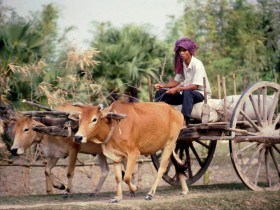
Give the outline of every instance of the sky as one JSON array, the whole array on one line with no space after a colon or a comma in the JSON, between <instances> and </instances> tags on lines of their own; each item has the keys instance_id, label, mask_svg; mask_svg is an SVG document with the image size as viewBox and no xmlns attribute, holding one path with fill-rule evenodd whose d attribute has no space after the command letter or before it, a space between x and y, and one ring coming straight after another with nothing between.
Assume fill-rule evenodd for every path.
<instances>
[{"instance_id":1,"label":"sky","mask_svg":"<svg viewBox=\"0 0 280 210\"><path fill-rule=\"evenodd\" d=\"M60 11L60 17L58 21L59 27L62 29L70 26L74 26L76 27L75 31L71 32L68 37L73 42L79 46L86 48L92 38L92 36L90 32L91 22L94 21L102 22L109 21L115 26L120 27L126 24L133 23L141 25L147 23L151 24L154 27L152 32L160 38L164 37L164 29L170 15L177 17L183 14L183 5L176 0L55 0L4 0L2 4L12 7L21 16L25 17L29 16L31 11L38 11L42 9L42 6L50 3L56 3Z\"/></svg>"}]
</instances>

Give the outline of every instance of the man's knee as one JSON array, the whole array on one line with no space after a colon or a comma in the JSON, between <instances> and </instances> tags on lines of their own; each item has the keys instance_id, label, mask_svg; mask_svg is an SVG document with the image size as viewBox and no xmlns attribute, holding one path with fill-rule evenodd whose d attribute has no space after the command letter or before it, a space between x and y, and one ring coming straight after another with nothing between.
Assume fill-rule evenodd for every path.
<instances>
[{"instance_id":1,"label":"man's knee","mask_svg":"<svg viewBox=\"0 0 280 210\"><path fill-rule=\"evenodd\" d=\"M183 96L185 96L190 97L192 94L192 90L184 90L183 92Z\"/></svg>"}]
</instances>

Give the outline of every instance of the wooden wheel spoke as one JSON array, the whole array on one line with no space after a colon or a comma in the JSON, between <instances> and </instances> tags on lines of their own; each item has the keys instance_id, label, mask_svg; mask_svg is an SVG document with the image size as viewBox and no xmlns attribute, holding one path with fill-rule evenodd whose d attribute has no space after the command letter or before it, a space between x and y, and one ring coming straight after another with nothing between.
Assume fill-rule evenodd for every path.
<instances>
[{"instance_id":1,"label":"wooden wheel spoke","mask_svg":"<svg viewBox=\"0 0 280 210\"><path fill-rule=\"evenodd\" d=\"M249 149L257 144L256 142L253 142L251 143L245 147L241 149L236 152L237 156L239 156L243 151L244 153L244 151Z\"/></svg>"},{"instance_id":2,"label":"wooden wheel spoke","mask_svg":"<svg viewBox=\"0 0 280 210\"><path fill-rule=\"evenodd\" d=\"M273 145L273 147L280 155L280 149L276 146L278 145Z\"/></svg>"},{"instance_id":3,"label":"wooden wheel spoke","mask_svg":"<svg viewBox=\"0 0 280 210\"><path fill-rule=\"evenodd\" d=\"M258 134L256 133L250 132L244 129L240 129L228 128L228 130L233 131L237 133L246 134L253 136L258 136Z\"/></svg>"},{"instance_id":4,"label":"wooden wheel spoke","mask_svg":"<svg viewBox=\"0 0 280 210\"><path fill-rule=\"evenodd\" d=\"M200 144L206 148L209 149L209 145L206 144L200 141L201 140L198 140L194 141Z\"/></svg>"},{"instance_id":5,"label":"wooden wheel spoke","mask_svg":"<svg viewBox=\"0 0 280 210\"><path fill-rule=\"evenodd\" d=\"M177 141L176 144L175 151L178 156L183 162L183 168L187 184L190 185L194 183L200 179L203 175L209 166L214 154L217 142L218 141L211 141L201 140L200 144L193 143L192 148L190 148L191 142L189 141ZM174 163L170 161L166 171L163 175L163 179L168 183L175 186L180 184L180 180L173 164ZM157 171L160 166L161 154L159 151L151 156L153 164ZM203 157L200 153L200 149L203 149ZM203 167L200 166L203 160ZM198 146L199 150L195 148ZM197 161L196 158L200 158Z\"/></svg>"},{"instance_id":6,"label":"wooden wheel spoke","mask_svg":"<svg viewBox=\"0 0 280 210\"><path fill-rule=\"evenodd\" d=\"M241 110L240 113L240 114L244 116L247 121L251 124L253 128L255 128L256 131L260 131L260 129L254 122L246 113Z\"/></svg>"},{"instance_id":7,"label":"wooden wheel spoke","mask_svg":"<svg viewBox=\"0 0 280 210\"><path fill-rule=\"evenodd\" d=\"M249 97L253 107L255 114L257 118L257 120L260 126L262 125L262 122L259 112L258 112L256 103L251 93L249 96Z\"/></svg>"},{"instance_id":8,"label":"wooden wheel spoke","mask_svg":"<svg viewBox=\"0 0 280 210\"><path fill-rule=\"evenodd\" d=\"M263 122L265 122L266 124L267 120L267 87L263 87L263 113L262 111L263 117Z\"/></svg>"},{"instance_id":9,"label":"wooden wheel spoke","mask_svg":"<svg viewBox=\"0 0 280 210\"><path fill-rule=\"evenodd\" d=\"M184 155L184 149L183 148L179 150L179 155L180 159L182 159Z\"/></svg>"},{"instance_id":10,"label":"wooden wheel spoke","mask_svg":"<svg viewBox=\"0 0 280 210\"><path fill-rule=\"evenodd\" d=\"M258 94L258 110L260 114L261 112L261 97L259 92Z\"/></svg>"},{"instance_id":11,"label":"wooden wheel spoke","mask_svg":"<svg viewBox=\"0 0 280 210\"><path fill-rule=\"evenodd\" d=\"M193 175L191 167L191 160L188 147L188 148L185 149L186 155L186 160L185 167L188 171L188 174L190 178L194 176Z\"/></svg>"},{"instance_id":12,"label":"wooden wheel spoke","mask_svg":"<svg viewBox=\"0 0 280 210\"><path fill-rule=\"evenodd\" d=\"M273 115L274 115L278 102L279 98L279 95L280 91L278 91L274 93L274 97L270 111L268 118L269 125L270 124L272 124Z\"/></svg>"},{"instance_id":13,"label":"wooden wheel spoke","mask_svg":"<svg viewBox=\"0 0 280 210\"><path fill-rule=\"evenodd\" d=\"M280 169L278 165L278 163L275 156L273 149L270 147L269 150L271 156L275 167L278 173L278 177L280 178Z\"/></svg>"},{"instance_id":14,"label":"wooden wheel spoke","mask_svg":"<svg viewBox=\"0 0 280 210\"><path fill-rule=\"evenodd\" d=\"M273 124L273 125L275 128L277 124L280 120L280 113L279 113L276 118Z\"/></svg>"},{"instance_id":15,"label":"wooden wheel spoke","mask_svg":"<svg viewBox=\"0 0 280 210\"><path fill-rule=\"evenodd\" d=\"M260 175L261 165L262 165L261 160L262 156L260 152L259 154L258 159L258 166L255 178L254 182L256 187L258 183L259 173Z\"/></svg>"},{"instance_id":16,"label":"wooden wheel spoke","mask_svg":"<svg viewBox=\"0 0 280 210\"><path fill-rule=\"evenodd\" d=\"M244 175L246 173L249 167L250 165L251 167L252 162L259 153L262 148L263 148L263 144L260 144L257 148L257 149L253 154L251 158L249 159L245 165L245 166L242 171L243 171Z\"/></svg>"},{"instance_id":17,"label":"wooden wheel spoke","mask_svg":"<svg viewBox=\"0 0 280 210\"><path fill-rule=\"evenodd\" d=\"M184 149L183 151L185 151L185 157L186 155L185 160L185 165L186 163L189 168L190 166L190 159L191 161L189 151L189 145L187 145Z\"/></svg>"},{"instance_id":18,"label":"wooden wheel spoke","mask_svg":"<svg viewBox=\"0 0 280 210\"><path fill-rule=\"evenodd\" d=\"M273 186L271 184L271 177L269 163L268 154L268 150L266 150L265 153L265 161L266 175L269 186L269 187Z\"/></svg>"},{"instance_id":19,"label":"wooden wheel spoke","mask_svg":"<svg viewBox=\"0 0 280 210\"><path fill-rule=\"evenodd\" d=\"M203 164L203 163L201 159L195 149L192 143L190 146L190 147L194 154L196 158L199 163L199 164L202 168Z\"/></svg>"}]
</instances>

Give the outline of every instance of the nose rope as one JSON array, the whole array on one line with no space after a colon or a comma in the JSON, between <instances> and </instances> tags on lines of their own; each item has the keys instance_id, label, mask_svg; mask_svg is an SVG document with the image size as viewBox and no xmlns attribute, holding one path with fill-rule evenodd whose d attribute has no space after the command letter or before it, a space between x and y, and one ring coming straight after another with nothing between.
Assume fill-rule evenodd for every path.
<instances>
[{"instance_id":1,"label":"nose rope","mask_svg":"<svg viewBox=\"0 0 280 210\"><path fill-rule=\"evenodd\" d=\"M39 140L36 142L40 144L44 136L42 133L41 136ZM38 136L40 135L38 134L40 133L36 132Z\"/></svg>"},{"instance_id":2,"label":"nose rope","mask_svg":"<svg viewBox=\"0 0 280 210\"><path fill-rule=\"evenodd\" d=\"M154 99L153 101L156 102L156 101L160 101L166 93L167 92L164 93L160 96L159 97Z\"/></svg>"},{"instance_id":3,"label":"nose rope","mask_svg":"<svg viewBox=\"0 0 280 210\"><path fill-rule=\"evenodd\" d=\"M103 145L109 142L111 138L115 127L112 126L110 132L106 138L102 143Z\"/></svg>"},{"instance_id":4,"label":"nose rope","mask_svg":"<svg viewBox=\"0 0 280 210\"><path fill-rule=\"evenodd\" d=\"M36 151L34 155L33 159L34 163L36 159L40 156L42 159L42 151L43 151L41 146L41 142L39 143L38 143L36 147Z\"/></svg>"}]
</instances>

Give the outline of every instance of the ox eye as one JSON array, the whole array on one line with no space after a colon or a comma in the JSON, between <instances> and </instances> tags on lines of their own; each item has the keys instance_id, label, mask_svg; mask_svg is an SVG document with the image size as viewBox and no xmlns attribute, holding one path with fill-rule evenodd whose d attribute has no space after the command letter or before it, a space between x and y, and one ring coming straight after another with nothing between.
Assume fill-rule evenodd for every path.
<instances>
[{"instance_id":1,"label":"ox eye","mask_svg":"<svg viewBox=\"0 0 280 210\"><path fill-rule=\"evenodd\" d=\"M24 131L25 132L29 131L29 128L25 128Z\"/></svg>"}]
</instances>

